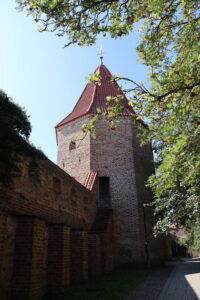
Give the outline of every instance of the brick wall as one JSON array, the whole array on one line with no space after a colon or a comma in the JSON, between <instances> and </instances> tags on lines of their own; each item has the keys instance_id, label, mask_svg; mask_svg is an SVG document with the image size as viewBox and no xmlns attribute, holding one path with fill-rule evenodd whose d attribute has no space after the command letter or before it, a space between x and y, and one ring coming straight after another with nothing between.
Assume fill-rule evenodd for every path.
<instances>
[{"instance_id":1,"label":"brick wall","mask_svg":"<svg viewBox=\"0 0 200 300\"><path fill-rule=\"evenodd\" d=\"M101 274L101 255L100 242L100 238L98 234L93 233L89 233L88 238L88 273L89 277L93 277L97 276Z\"/></svg>"},{"instance_id":2,"label":"brick wall","mask_svg":"<svg viewBox=\"0 0 200 300\"><path fill-rule=\"evenodd\" d=\"M44 221L35 218L34 221L32 248L32 257L31 276L30 285L29 298L34 300L37 299L41 299L45 291L46 274L45 269L45 243L46 225Z\"/></svg>"},{"instance_id":3,"label":"brick wall","mask_svg":"<svg viewBox=\"0 0 200 300\"><path fill-rule=\"evenodd\" d=\"M17 222L16 238L15 249L14 260L13 275L12 282L11 299L28 299L29 295L30 288L31 274L32 256L33 234L34 220L31 218L20 218Z\"/></svg>"},{"instance_id":4,"label":"brick wall","mask_svg":"<svg viewBox=\"0 0 200 300\"><path fill-rule=\"evenodd\" d=\"M132 120L128 117L122 117L117 125L116 130L111 130L107 128L104 119L98 121L96 125L96 133L97 137L95 140L91 140L91 169L98 171L98 176L107 176L110 180L110 185L111 205L113 209L114 225L114 240L115 245L114 250L115 264L144 262L145 258L144 248L141 244L144 236L141 233L141 228L138 203L136 188L135 163L133 153L135 151L133 143Z\"/></svg>"},{"instance_id":5,"label":"brick wall","mask_svg":"<svg viewBox=\"0 0 200 300\"><path fill-rule=\"evenodd\" d=\"M136 190L138 202L138 207L140 238L140 248L146 250L145 257L146 255L146 260L154 264L158 264L164 260L164 240L163 236L158 236L156 239L153 234L153 228L157 220L153 213L153 209L150 207L144 207L143 204L151 202L153 198L153 194L149 188L145 187L148 177L154 173L154 169L153 156L151 145L140 146L140 143L137 137L138 131L137 129L132 129L133 133L133 153L135 169L135 178Z\"/></svg>"},{"instance_id":6,"label":"brick wall","mask_svg":"<svg viewBox=\"0 0 200 300\"><path fill-rule=\"evenodd\" d=\"M3 260L5 248L6 232L6 228L7 216L4 212L0 211L0 273L1 285L2 287L2 282L3 278L2 280L3 272Z\"/></svg>"},{"instance_id":7,"label":"brick wall","mask_svg":"<svg viewBox=\"0 0 200 300\"><path fill-rule=\"evenodd\" d=\"M78 260L75 263L77 272L72 276L72 281L79 281L88 279L88 244L87 231L91 230L96 215L97 201L97 186L95 183L92 191L90 191L61 169L45 157L35 159L25 154L21 156L20 165L21 173L16 177L7 185L0 183L0 292L2 300L13 299L41 299L45 293L58 293L64 290L70 284L70 267L71 263L70 256L71 251L70 244L70 228L75 229L81 229L80 242L76 251Z\"/></svg>"},{"instance_id":8,"label":"brick wall","mask_svg":"<svg viewBox=\"0 0 200 300\"><path fill-rule=\"evenodd\" d=\"M48 229L48 241L47 264L47 293L56 293L63 292L70 283L70 228L63 225L59 225L51 224Z\"/></svg>"},{"instance_id":9,"label":"brick wall","mask_svg":"<svg viewBox=\"0 0 200 300\"><path fill-rule=\"evenodd\" d=\"M71 242L70 240L71 246L71 277L70 275L71 279L72 282L76 282L86 280L88 279L88 233L84 231L76 230L72 230L71 233Z\"/></svg>"},{"instance_id":10,"label":"brick wall","mask_svg":"<svg viewBox=\"0 0 200 300\"><path fill-rule=\"evenodd\" d=\"M81 125L87 123L90 117L86 116L80 118L74 122L71 122L57 129L57 133L58 151L57 160L58 166L64 170L78 181L83 184L86 178L87 173L90 171L90 134L87 134L83 140L77 141L75 149L70 150L70 146L71 140L78 136L81 132Z\"/></svg>"},{"instance_id":11,"label":"brick wall","mask_svg":"<svg viewBox=\"0 0 200 300\"><path fill-rule=\"evenodd\" d=\"M41 299L45 292L49 293L63 291L71 283L86 280L88 275L92 277L104 272L110 272L113 267L113 260L116 265L127 263L146 263L147 255L144 242L148 241L148 255L152 261L162 258L162 239L153 239L152 230L155 220L150 209L143 208L143 203L151 200L151 193L144 188L144 182L152 170L152 153L149 147L141 149L132 126L131 118L122 117L116 130L107 129L103 118L96 123L97 139L90 139L90 134L73 149L69 149L70 140L80 131L81 124L87 122L87 116L61 127L57 132L59 145L58 161L63 170L46 158L35 159L25 154L21 156L21 173L11 181L9 187L0 183L0 290L2 299ZM91 192L82 185L89 171L98 171L98 177L109 177L110 192L109 193L111 202L105 207L100 207L106 203L99 201L99 183L97 179ZM64 171L76 177L77 181Z\"/></svg>"},{"instance_id":12,"label":"brick wall","mask_svg":"<svg viewBox=\"0 0 200 300\"><path fill-rule=\"evenodd\" d=\"M16 223L16 219L2 212L0 212L0 236L1 234L0 242L1 246L0 261L0 290L1 300L7 299L9 297L11 288L11 283L13 268L14 247L15 243Z\"/></svg>"},{"instance_id":13,"label":"brick wall","mask_svg":"<svg viewBox=\"0 0 200 300\"><path fill-rule=\"evenodd\" d=\"M99 177L109 177L111 206L113 210L114 226L114 259L116 264L133 263L146 263L151 252L151 260L157 259L162 243L158 239L153 239L152 229L155 223L153 216L152 211L146 210L146 215L144 215L143 203L151 201L152 197L150 191L145 188L145 184L148 177L154 171L152 151L150 146L146 146L141 148L137 136L137 130L133 128L133 124L130 117L121 117L116 130L111 130L107 127L105 117L95 123L96 139L89 138L89 134L76 149L70 150L69 146L71 139L77 135L80 131L81 124L88 122L89 115L69 123L58 129L57 133L58 139L58 162L60 166L82 183L88 171L97 171ZM147 254L147 250L146 245L148 239L149 254ZM153 257L153 251L157 253ZM150 252L150 248L155 250Z\"/></svg>"},{"instance_id":14,"label":"brick wall","mask_svg":"<svg viewBox=\"0 0 200 300\"><path fill-rule=\"evenodd\" d=\"M27 217L18 218L17 222L16 237L14 257L13 274L11 284L11 288L10 295L9 299L40 299L44 293L44 239L45 225L44 221L33 218Z\"/></svg>"},{"instance_id":15,"label":"brick wall","mask_svg":"<svg viewBox=\"0 0 200 300\"><path fill-rule=\"evenodd\" d=\"M20 164L21 170L21 174L13 180L13 188L9 188L1 183L0 184L0 209L6 211L10 214L27 215L37 216L44 219L48 222L65 224L74 228L85 228L89 229L96 213L97 200L97 196L94 190L91 192L69 175L49 160L45 158L34 160L30 157L25 155L21 157L22 163ZM55 184L59 182L60 189L55 188ZM85 204L87 198L87 210L85 209L86 203Z\"/></svg>"},{"instance_id":16,"label":"brick wall","mask_svg":"<svg viewBox=\"0 0 200 300\"><path fill-rule=\"evenodd\" d=\"M113 235L114 226L113 221L113 211L112 209L104 208L98 208L97 214L92 228L96 233L97 231L100 238L101 263L101 271L102 273L106 273L110 272L113 268L114 253L115 243Z\"/></svg>"}]
</instances>

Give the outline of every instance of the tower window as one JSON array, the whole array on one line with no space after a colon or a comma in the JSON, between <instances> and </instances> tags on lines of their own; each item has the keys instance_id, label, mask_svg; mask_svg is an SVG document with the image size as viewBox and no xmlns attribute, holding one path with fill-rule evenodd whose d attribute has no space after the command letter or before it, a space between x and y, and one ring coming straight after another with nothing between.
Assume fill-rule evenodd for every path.
<instances>
[{"instance_id":1,"label":"tower window","mask_svg":"<svg viewBox=\"0 0 200 300\"><path fill-rule=\"evenodd\" d=\"M69 145L69 150L71 151L75 149L76 149L76 142L72 140Z\"/></svg>"},{"instance_id":2,"label":"tower window","mask_svg":"<svg viewBox=\"0 0 200 300\"><path fill-rule=\"evenodd\" d=\"M103 176L101 177L99 177L99 206L101 207L105 207L109 208L111 207L110 190L110 182L109 177Z\"/></svg>"}]
</instances>

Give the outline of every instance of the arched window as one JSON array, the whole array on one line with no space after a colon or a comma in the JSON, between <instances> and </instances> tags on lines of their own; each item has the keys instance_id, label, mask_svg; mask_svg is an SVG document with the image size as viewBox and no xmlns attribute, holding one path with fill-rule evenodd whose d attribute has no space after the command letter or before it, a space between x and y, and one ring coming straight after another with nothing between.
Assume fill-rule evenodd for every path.
<instances>
[{"instance_id":1,"label":"arched window","mask_svg":"<svg viewBox=\"0 0 200 300\"><path fill-rule=\"evenodd\" d=\"M99 206L102 207L109 208L111 207L110 190L110 182L109 177L103 176L101 177L99 177Z\"/></svg>"}]
</instances>

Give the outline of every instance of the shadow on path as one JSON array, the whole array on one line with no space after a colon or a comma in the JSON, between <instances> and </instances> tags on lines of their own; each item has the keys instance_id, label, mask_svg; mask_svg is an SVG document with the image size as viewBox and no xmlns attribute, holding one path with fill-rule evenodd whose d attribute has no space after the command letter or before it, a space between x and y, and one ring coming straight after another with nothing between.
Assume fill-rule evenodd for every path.
<instances>
[{"instance_id":1,"label":"shadow on path","mask_svg":"<svg viewBox=\"0 0 200 300\"><path fill-rule=\"evenodd\" d=\"M167 281L158 299L159 300L199 300L200 298L200 260L196 259L185 259L180 262L175 264L175 267L173 271Z\"/></svg>"},{"instance_id":2,"label":"shadow on path","mask_svg":"<svg viewBox=\"0 0 200 300\"><path fill-rule=\"evenodd\" d=\"M152 275L132 292L125 300L200 300L200 259L183 259L185 260L171 262L166 264L166 265L155 270Z\"/></svg>"}]
</instances>

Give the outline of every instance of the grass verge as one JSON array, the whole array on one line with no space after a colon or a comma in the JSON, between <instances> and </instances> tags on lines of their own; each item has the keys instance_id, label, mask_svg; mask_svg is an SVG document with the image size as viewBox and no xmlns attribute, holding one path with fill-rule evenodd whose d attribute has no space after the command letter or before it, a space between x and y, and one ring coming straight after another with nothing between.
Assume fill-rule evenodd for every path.
<instances>
[{"instance_id":1,"label":"grass verge","mask_svg":"<svg viewBox=\"0 0 200 300\"><path fill-rule=\"evenodd\" d=\"M57 300L100 300L124 300L133 289L146 279L150 272L149 270L120 269L118 269L110 273L96 278L72 287L68 289L64 295L57 297L53 297L50 299Z\"/></svg>"}]
</instances>

